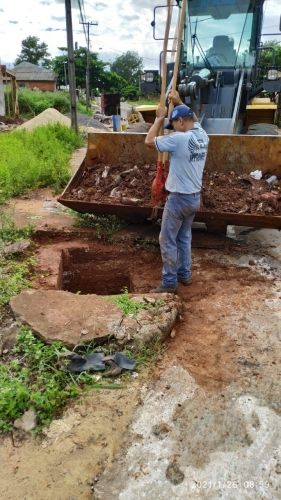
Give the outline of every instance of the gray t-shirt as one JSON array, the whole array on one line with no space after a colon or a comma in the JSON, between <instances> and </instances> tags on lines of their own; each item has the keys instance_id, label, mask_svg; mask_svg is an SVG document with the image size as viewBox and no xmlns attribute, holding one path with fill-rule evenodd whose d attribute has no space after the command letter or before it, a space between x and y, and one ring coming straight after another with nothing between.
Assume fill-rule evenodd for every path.
<instances>
[{"instance_id":1,"label":"gray t-shirt","mask_svg":"<svg viewBox=\"0 0 281 500\"><path fill-rule=\"evenodd\" d=\"M198 122L194 122L194 128L185 132L176 132L155 138L155 146L160 153L169 152L170 156L169 172L165 187L167 191L188 194L196 193L201 191L203 170L205 165L207 154L209 139L207 134Z\"/></svg>"}]
</instances>

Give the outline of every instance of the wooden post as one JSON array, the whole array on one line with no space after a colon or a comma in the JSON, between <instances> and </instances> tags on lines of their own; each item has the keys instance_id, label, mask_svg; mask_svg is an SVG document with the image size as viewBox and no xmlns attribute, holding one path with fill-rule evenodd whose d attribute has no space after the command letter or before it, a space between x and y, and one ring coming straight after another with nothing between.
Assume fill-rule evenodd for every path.
<instances>
[{"instance_id":1,"label":"wooden post","mask_svg":"<svg viewBox=\"0 0 281 500\"><path fill-rule=\"evenodd\" d=\"M11 76L12 90L12 98L13 108L14 118L17 119L19 118L19 113L18 98L17 89L16 78L15 76Z\"/></svg>"},{"instance_id":2,"label":"wooden post","mask_svg":"<svg viewBox=\"0 0 281 500\"><path fill-rule=\"evenodd\" d=\"M5 117L5 104L4 93L3 82L1 64L1 60L0 63L0 121L3 121Z\"/></svg>"}]
</instances>

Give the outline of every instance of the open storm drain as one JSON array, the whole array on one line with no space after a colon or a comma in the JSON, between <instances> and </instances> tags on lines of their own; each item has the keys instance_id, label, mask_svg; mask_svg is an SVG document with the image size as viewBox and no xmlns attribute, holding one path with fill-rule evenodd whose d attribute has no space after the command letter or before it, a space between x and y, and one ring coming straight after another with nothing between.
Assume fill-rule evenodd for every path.
<instances>
[{"instance_id":1,"label":"open storm drain","mask_svg":"<svg viewBox=\"0 0 281 500\"><path fill-rule=\"evenodd\" d=\"M125 287L129 292L133 293L129 269L128 254L120 252L117 256L115 251L98 253L91 251L87 248L71 248L62 250L62 255L60 269L59 288L73 293L105 295L116 295L122 293Z\"/></svg>"}]
</instances>

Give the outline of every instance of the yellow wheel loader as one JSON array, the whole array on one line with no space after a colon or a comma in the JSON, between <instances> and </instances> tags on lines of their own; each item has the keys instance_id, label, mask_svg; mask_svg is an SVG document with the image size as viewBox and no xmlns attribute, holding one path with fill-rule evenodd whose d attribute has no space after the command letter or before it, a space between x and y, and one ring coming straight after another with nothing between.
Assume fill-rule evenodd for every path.
<instances>
[{"instance_id":1,"label":"yellow wheel loader","mask_svg":"<svg viewBox=\"0 0 281 500\"><path fill-rule=\"evenodd\" d=\"M180 56L177 74L173 75L174 63L167 63L167 92L176 78L176 87L183 101L193 109L210 138L210 142L205 170L209 173L233 173L237 176L245 176L255 171L260 171L263 176L273 175L281 179L281 137L275 124L276 103L272 98L281 92L281 68L276 66L274 47L265 49L272 51L272 64L265 69L260 66L261 54L264 49L261 43L261 34L264 0L189 0L186 5L186 12L182 39L178 41L177 52ZM107 165L119 163L145 165L157 162L157 152L144 147L145 134L121 133L108 134L98 133L88 135L88 149L84 161L58 200L66 206L82 213L101 214L115 214L127 220L142 222L151 217L151 205L126 204L126 198L116 198L96 201L92 200L74 199L73 193L77 191L82 180L90 169L94 169L103 162ZM209 230L224 233L228 224L281 229L281 217L260 212L254 215L246 213L230 213L226 211L215 212L204 209L197 212L195 221L204 222ZM157 7L152 24L154 38L157 22ZM178 0L172 8L181 9L185 0ZM163 208L159 207L157 217L161 217ZM265 93L271 97L263 100L261 96ZM281 198L276 197L277 203L281 203ZM229 194L231 198L231 185Z\"/></svg>"}]
</instances>

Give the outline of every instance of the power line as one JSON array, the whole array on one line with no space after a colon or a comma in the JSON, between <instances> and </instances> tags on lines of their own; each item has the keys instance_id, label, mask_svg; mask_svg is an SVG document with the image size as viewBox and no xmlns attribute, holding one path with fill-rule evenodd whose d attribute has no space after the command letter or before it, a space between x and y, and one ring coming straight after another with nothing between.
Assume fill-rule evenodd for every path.
<instances>
[{"instance_id":1,"label":"power line","mask_svg":"<svg viewBox=\"0 0 281 500\"><path fill-rule=\"evenodd\" d=\"M81 0L78 0L78 4L80 13L81 20L81 24L83 24L83 28L86 42L86 44L88 44L86 30L85 26L86 22L86 16L84 20L83 16L81 2ZM83 5L84 7L84 2ZM84 11L85 13L85 10Z\"/></svg>"},{"instance_id":2,"label":"power line","mask_svg":"<svg viewBox=\"0 0 281 500\"><path fill-rule=\"evenodd\" d=\"M89 34L90 26L97 25L99 24L97 22L91 23L93 22L80 22L80 24L87 25L87 39L86 37L87 43L87 57L86 76L86 109L88 112L89 104L89 54L90 38Z\"/></svg>"}]
</instances>

